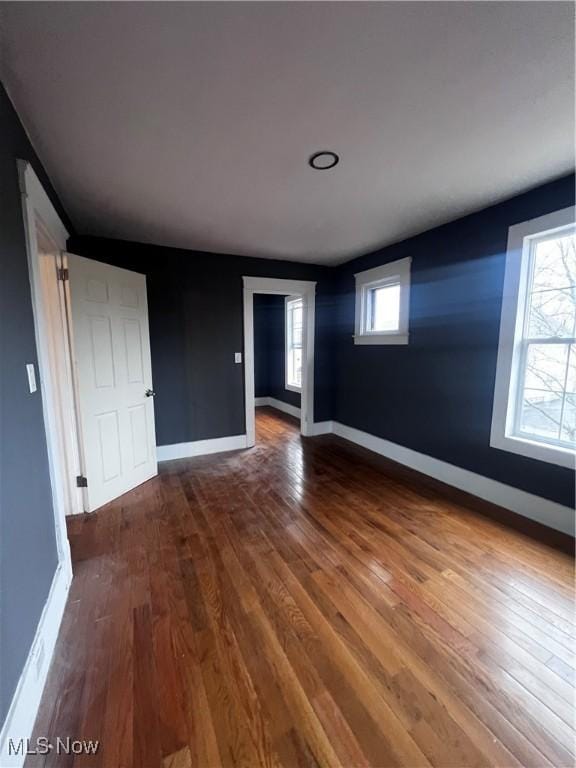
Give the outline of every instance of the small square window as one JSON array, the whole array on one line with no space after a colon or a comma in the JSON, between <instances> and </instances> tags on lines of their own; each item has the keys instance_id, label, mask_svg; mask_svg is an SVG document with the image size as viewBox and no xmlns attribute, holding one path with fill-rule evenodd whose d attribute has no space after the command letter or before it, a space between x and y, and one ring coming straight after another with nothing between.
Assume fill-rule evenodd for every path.
<instances>
[{"instance_id":1,"label":"small square window","mask_svg":"<svg viewBox=\"0 0 576 768\"><path fill-rule=\"evenodd\" d=\"M409 297L410 285L410 257L356 274L356 323L354 340L356 344L408 344Z\"/></svg>"}]
</instances>

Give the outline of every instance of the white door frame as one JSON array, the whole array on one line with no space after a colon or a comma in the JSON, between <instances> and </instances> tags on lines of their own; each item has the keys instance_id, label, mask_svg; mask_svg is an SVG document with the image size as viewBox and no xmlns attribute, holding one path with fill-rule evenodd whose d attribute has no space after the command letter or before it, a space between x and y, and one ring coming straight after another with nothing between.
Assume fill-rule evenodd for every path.
<instances>
[{"instance_id":1,"label":"white door frame","mask_svg":"<svg viewBox=\"0 0 576 768\"><path fill-rule=\"evenodd\" d=\"M41 393L46 437L57 547L59 563L71 578L71 559L66 524L66 513L83 512L81 495L76 487L76 476L78 472L78 440L69 346L67 332L66 301L62 287L56 294L46 290L46 270L42 268L41 258L54 259L54 278L56 282L56 269L62 267L68 233L30 164L18 159L18 167L29 270ZM56 252L43 257L38 250L39 231L54 244ZM61 354L55 356L56 347ZM66 435L61 434L63 424Z\"/></svg>"},{"instance_id":2,"label":"white door frame","mask_svg":"<svg viewBox=\"0 0 576 768\"><path fill-rule=\"evenodd\" d=\"M254 321L253 300L254 294L266 294L303 296L303 358L301 404L301 435L311 437L314 433L314 347L315 325L315 298L316 282L273 278L243 276L244 290L243 294L244 306L244 360L246 437L247 447L255 446L255 393L254 370Z\"/></svg>"}]
</instances>

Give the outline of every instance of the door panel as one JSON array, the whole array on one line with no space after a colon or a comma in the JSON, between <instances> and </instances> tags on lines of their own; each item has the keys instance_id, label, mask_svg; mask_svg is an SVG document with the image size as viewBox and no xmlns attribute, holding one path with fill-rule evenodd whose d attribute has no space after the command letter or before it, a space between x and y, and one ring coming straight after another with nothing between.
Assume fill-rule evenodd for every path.
<instances>
[{"instance_id":1,"label":"door panel","mask_svg":"<svg viewBox=\"0 0 576 768\"><path fill-rule=\"evenodd\" d=\"M137 468L148 461L148 451L147 420L144 405L137 405L130 409L130 421L133 452L132 468Z\"/></svg>"},{"instance_id":2,"label":"door panel","mask_svg":"<svg viewBox=\"0 0 576 768\"><path fill-rule=\"evenodd\" d=\"M143 375L141 332L140 322L135 319L125 319L123 322L124 338L126 353L127 375L129 384L142 384L144 380Z\"/></svg>"},{"instance_id":3,"label":"door panel","mask_svg":"<svg viewBox=\"0 0 576 768\"><path fill-rule=\"evenodd\" d=\"M146 390L152 389L150 350L145 276L68 253L74 363L78 387L81 437L87 482L87 508L92 511L157 474L153 397L146 397Z\"/></svg>"},{"instance_id":4,"label":"door panel","mask_svg":"<svg viewBox=\"0 0 576 768\"><path fill-rule=\"evenodd\" d=\"M119 415L117 411L112 411L107 413L97 415L96 417L98 424L98 448L97 453L101 454L102 466L102 470L101 475L104 482L107 483L121 476L122 472L121 459L121 448L119 428Z\"/></svg>"},{"instance_id":5,"label":"door panel","mask_svg":"<svg viewBox=\"0 0 576 768\"><path fill-rule=\"evenodd\" d=\"M89 324L91 345L90 356L90 361L93 374L94 383L96 388L115 387L114 364L112 345L112 332L110 318L101 316L87 316L87 320Z\"/></svg>"}]
</instances>

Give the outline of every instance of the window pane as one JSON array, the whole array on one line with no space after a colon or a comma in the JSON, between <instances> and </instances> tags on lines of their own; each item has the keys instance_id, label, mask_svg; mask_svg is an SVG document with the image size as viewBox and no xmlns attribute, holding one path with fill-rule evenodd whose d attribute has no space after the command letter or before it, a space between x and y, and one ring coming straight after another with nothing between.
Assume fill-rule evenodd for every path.
<instances>
[{"instance_id":1,"label":"window pane","mask_svg":"<svg viewBox=\"0 0 576 768\"><path fill-rule=\"evenodd\" d=\"M576 394L576 345L571 345L570 347L568 369L566 392L573 394Z\"/></svg>"},{"instance_id":2,"label":"window pane","mask_svg":"<svg viewBox=\"0 0 576 768\"><path fill-rule=\"evenodd\" d=\"M576 237L573 233L560 237L544 239L536 243L534 257L534 269L532 289L534 291L555 288L563 288L576 285Z\"/></svg>"},{"instance_id":3,"label":"window pane","mask_svg":"<svg viewBox=\"0 0 576 768\"><path fill-rule=\"evenodd\" d=\"M393 284L375 288L370 291L370 304L371 323L368 330L379 332L388 331L394 331L399 329L400 297L400 284Z\"/></svg>"},{"instance_id":4,"label":"window pane","mask_svg":"<svg viewBox=\"0 0 576 768\"><path fill-rule=\"evenodd\" d=\"M576 442L576 395L572 394L566 394L564 406L561 434L561 440L569 444L574 445Z\"/></svg>"},{"instance_id":5,"label":"window pane","mask_svg":"<svg viewBox=\"0 0 576 768\"><path fill-rule=\"evenodd\" d=\"M296 386L294 371L294 349L289 349L287 356L287 383L293 386Z\"/></svg>"},{"instance_id":6,"label":"window pane","mask_svg":"<svg viewBox=\"0 0 576 768\"><path fill-rule=\"evenodd\" d=\"M563 395L559 392L548 392L539 390L525 389L523 398L519 422L520 431L526 434L557 440L560 434L560 423Z\"/></svg>"},{"instance_id":7,"label":"window pane","mask_svg":"<svg viewBox=\"0 0 576 768\"><path fill-rule=\"evenodd\" d=\"M293 366L294 377L293 381L294 385L300 387L302 380L302 349L294 349L293 352L294 368Z\"/></svg>"},{"instance_id":8,"label":"window pane","mask_svg":"<svg viewBox=\"0 0 576 768\"><path fill-rule=\"evenodd\" d=\"M302 299L293 299L286 303L287 342L286 355L286 383L290 386L300 388L302 377L302 339L303 317L303 303Z\"/></svg>"},{"instance_id":9,"label":"window pane","mask_svg":"<svg viewBox=\"0 0 576 768\"><path fill-rule=\"evenodd\" d=\"M528 326L528 337L532 338L545 337L562 337L573 336L576 320L576 291L570 287L558 290L551 290L532 292Z\"/></svg>"},{"instance_id":10,"label":"window pane","mask_svg":"<svg viewBox=\"0 0 576 768\"><path fill-rule=\"evenodd\" d=\"M288 352L287 364L288 368L287 375L287 382L292 386L301 387L302 373L302 349L293 349Z\"/></svg>"},{"instance_id":11,"label":"window pane","mask_svg":"<svg viewBox=\"0 0 576 768\"><path fill-rule=\"evenodd\" d=\"M541 344L529 344L526 356L524 387L528 389L535 389L558 392L562 392L564 388L568 358L568 344L557 343Z\"/></svg>"},{"instance_id":12,"label":"window pane","mask_svg":"<svg viewBox=\"0 0 576 768\"><path fill-rule=\"evenodd\" d=\"M298 305L294 305L292 312L292 343L294 347L302 347L302 305L300 302Z\"/></svg>"}]
</instances>

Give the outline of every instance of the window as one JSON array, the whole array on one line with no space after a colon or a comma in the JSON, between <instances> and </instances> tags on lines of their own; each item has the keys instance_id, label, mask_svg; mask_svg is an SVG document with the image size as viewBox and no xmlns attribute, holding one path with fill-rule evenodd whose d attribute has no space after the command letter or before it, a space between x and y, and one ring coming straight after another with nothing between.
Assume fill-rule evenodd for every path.
<instances>
[{"instance_id":1,"label":"window","mask_svg":"<svg viewBox=\"0 0 576 768\"><path fill-rule=\"evenodd\" d=\"M410 285L410 258L405 258L355 275L356 279L356 319L354 344L408 344L409 299Z\"/></svg>"},{"instance_id":2,"label":"window","mask_svg":"<svg viewBox=\"0 0 576 768\"><path fill-rule=\"evenodd\" d=\"M303 302L302 298L296 297L287 297L285 304L286 332L285 336L286 340L286 366L285 364L286 375L285 388L300 393L302 385L302 358L303 308Z\"/></svg>"},{"instance_id":3,"label":"window","mask_svg":"<svg viewBox=\"0 0 576 768\"><path fill-rule=\"evenodd\" d=\"M574 450L576 443L576 229L574 225L574 209L570 208L511 228L509 236L491 440L493 446L563 465L574 466Z\"/></svg>"}]
</instances>

